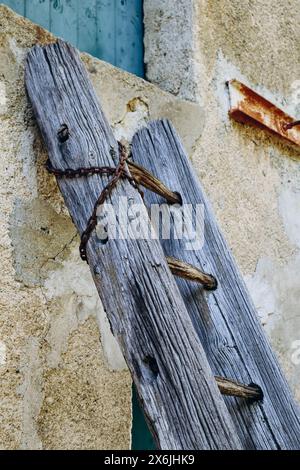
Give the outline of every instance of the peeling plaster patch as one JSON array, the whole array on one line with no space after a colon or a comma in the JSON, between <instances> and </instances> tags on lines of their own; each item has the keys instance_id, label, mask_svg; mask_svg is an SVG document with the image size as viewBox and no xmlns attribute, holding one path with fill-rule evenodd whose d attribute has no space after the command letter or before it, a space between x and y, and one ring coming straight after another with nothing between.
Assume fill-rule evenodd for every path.
<instances>
[{"instance_id":1,"label":"peeling plaster patch","mask_svg":"<svg viewBox=\"0 0 300 470\"><path fill-rule=\"evenodd\" d=\"M61 269L50 272L48 277L45 281L43 291L47 301L53 301L61 307L56 310L56 315L52 320L51 325L46 338L51 348L48 357L48 365L53 368L57 367L61 358L61 354L67 350L68 344L68 339L71 333L78 328L78 325L84 323L88 316L96 316L96 309L99 305L92 278L88 268L80 259L76 260L77 255L73 251L72 258L67 262L63 262Z\"/></svg>"},{"instance_id":2,"label":"peeling plaster patch","mask_svg":"<svg viewBox=\"0 0 300 470\"><path fill-rule=\"evenodd\" d=\"M62 354L68 350L68 341L70 334L78 328L78 320L76 317L74 310L78 306L76 297L71 296L68 300L65 295L61 300L65 301L59 304L60 310L52 320L49 330L46 336L46 339L50 347L50 351L47 356L47 365L51 368L56 368L60 363Z\"/></svg>"},{"instance_id":3,"label":"peeling plaster patch","mask_svg":"<svg viewBox=\"0 0 300 470\"><path fill-rule=\"evenodd\" d=\"M185 150L191 155L197 146L198 142L202 135L205 124L205 110L200 105L186 101L180 100L170 100L162 105L159 113L153 113L150 119L161 119L162 117L170 120L176 129L180 131L180 137L184 145Z\"/></svg>"},{"instance_id":4,"label":"peeling plaster patch","mask_svg":"<svg viewBox=\"0 0 300 470\"><path fill-rule=\"evenodd\" d=\"M116 139L120 141L125 138L129 143L137 131L146 125L149 118L149 109L148 104L146 100L139 97L135 97L128 102L126 108L126 112L123 118L119 122L115 124L114 129L114 134Z\"/></svg>"},{"instance_id":5,"label":"peeling plaster patch","mask_svg":"<svg viewBox=\"0 0 300 470\"><path fill-rule=\"evenodd\" d=\"M4 82L0 82L0 114L5 114L7 111L7 104L6 89L5 84Z\"/></svg>"},{"instance_id":6,"label":"peeling plaster patch","mask_svg":"<svg viewBox=\"0 0 300 470\"><path fill-rule=\"evenodd\" d=\"M87 311L93 310L96 306L95 293L95 289L88 266L80 259L78 254L74 249L67 262L64 261L60 270L50 272L48 277L45 281L44 285L46 298L51 301L54 298L60 297L66 294L74 294L80 298L85 298L85 304ZM86 319L87 315L82 312L82 320Z\"/></svg>"},{"instance_id":7,"label":"peeling plaster patch","mask_svg":"<svg viewBox=\"0 0 300 470\"><path fill-rule=\"evenodd\" d=\"M18 65L22 65L26 57L27 53L27 49L21 48L17 46L16 40L14 37L10 37L9 40L9 46L15 58Z\"/></svg>"},{"instance_id":8,"label":"peeling plaster patch","mask_svg":"<svg viewBox=\"0 0 300 470\"><path fill-rule=\"evenodd\" d=\"M101 342L108 369L121 370L127 368L118 344L112 333L97 292L88 266L79 258L77 244L67 261L62 263L61 269L50 272L48 277L45 282L43 290L45 296L48 302L51 301L62 306L56 310L58 313L52 320L51 326L46 338L50 345L51 349L48 355L48 365L51 367L58 367L62 353L66 351L69 336L82 324L91 316L96 317L100 328Z\"/></svg>"},{"instance_id":9,"label":"peeling plaster patch","mask_svg":"<svg viewBox=\"0 0 300 470\"><path fill-rule=\"evenodd\" d=\"M279 212L282 218L286 233L293 244L300 248L300 220L299 216L300 212L300 191L294 191L291 189L287 188L280 192L278 202L279 208Z\"/></svg>"},{"instance_id":10,"label":"peeling plaster patch","mask_svg":"<svg viewBox=\"0 0 300 470\"><path fill-rule=\"evenodd\" d=\"M215 70L214 77L212 83L216 98L218 102L219 106L219 110L222 121L227 122L229 121L228 111L230 106L228 89L227 88L226 82L234 78L236 78L245 83L246 80L240 72L237 67L230 63L224 56L220 49L217 54Z\"/></svg>"},{"instance_id":11,"label":"peeling plaster patch","mask_svg":"<svg viewBox=\"0 0 300 470\"><path fill-rule=\"evenodd\" d=\"M268 333L272 335L274 328L282 328L288 332L287 337L290 342L291 336L299 334L300 329L294 329L287 323L294 321L300 324L299 305L298 299L300 298L300 287L298 279L298 275L300 268L300 254L298 254L287 263L283 265L276 261L266 258L262 258L258 261L256 271L251 275L245 276L245 280L255 305ZM282 337L282 335L276 335L276 337Z\"/></svg>"},{"instance_id":12,"label":"peeling plaster patch","mask_svg":"<svg viewBox=\"0 0 300 470\"><path fill-rule=\"evenodd\" d=\"M259 260L256 271L253 275L249 275L245 276L245 281L257 310L261 323L265 326L268 322L270 316L275 314L276 310L276 296L275 287L270 279L274 268L272 261L267 258L264 258Z\"/></svg>"},{"instance_id":13,"label":"peeling plaster patch","mask_svg":"<svg viewBox=\"0 0 300 470\"><path fill-rule=\"evenodd\" d=\"M25 356L22 358L20 372L23 373L24 380L18 391L21 396L23 396L23 419L21 449L34 450L42 449L42 444L38 434L36 420L39 414L43 399L43 394L42 390L43 382L43 370L40 355L40 346L38 338L31 337L28 341Z\"/></svg>"}]
</instances>

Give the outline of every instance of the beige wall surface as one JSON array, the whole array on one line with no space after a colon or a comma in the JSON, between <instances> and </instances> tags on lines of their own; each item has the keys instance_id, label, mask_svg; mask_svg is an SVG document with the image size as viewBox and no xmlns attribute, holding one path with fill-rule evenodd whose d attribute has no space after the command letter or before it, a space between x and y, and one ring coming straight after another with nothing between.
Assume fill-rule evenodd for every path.
<instances>
[{"instance_id":1,"label":"beige wall surface","mask_svg":"<svg viewBox=\"0 0 300 470\"><path fill-rule=\"evenodd\" d=\"M299 233L300 195L300 153L288 147L263 131L232 122L228 117L229 99L225 81L236 78L253 88L294 116L300 118L300 12L298 0L285 1L259 0L178 0L176 9L173 1L145 0L145 52L147 76L158 85L174 94L200 103L204 111L204 125L202 133L191 153L191 160L211 200L219 222L243 273L259 314L296 396L300 401L300 311L299 307L300 289L300 237ZM183 11L187 17L187 22L183 18ZM182 61L184 56L184 72ZM178 40L182 35L183 41Z\"/></svg>"},{"instance_id":2,"label":"beige wall surface","mask_svg":"<svg viewBox=\"0 0 300 470\"><path fill-rule=\"evenodd\" d=\"M0 216L0 248L1 270L0 303L0 449L125 449L130 447L131 425L131 381L119 349L111 333L87 265L80 260L78 249L79 241L53 177L46 172L44 165L47 157L26 96L24 86L24 62L28 49L35 44L51 42L55 38L41 28L18 16L4 6L0 6ZM203 112L198 105L178 99L146 82L89 56L81 54L104 109L117 138L131 139L133 133L149 119L169 117L178 129L187 149L191 150L201 133L203 125Z\"/></svg>"}]
</instances>

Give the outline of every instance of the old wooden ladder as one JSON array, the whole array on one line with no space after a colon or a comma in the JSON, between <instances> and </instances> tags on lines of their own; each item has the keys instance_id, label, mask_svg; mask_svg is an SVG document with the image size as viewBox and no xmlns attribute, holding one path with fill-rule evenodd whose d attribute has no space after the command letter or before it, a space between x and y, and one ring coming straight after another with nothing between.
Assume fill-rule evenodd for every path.
<instances>
[{"instance_id":1,"label":"old wooden ladder","mask_svg":"<svg viewBox=\"0 0 300 470\"><path fill-rule=\"evenodd\" d=\"M29 52L26 67L26 87L40 129L49 153L49 170L54 173L68 209L81 237L81 256L85 255L113 332L119 343L136 386L149 426L158 446L163 449L297 449L300 443L300 426L298 409L263 331L236 264L218 227L210 206L198 180L195 176L177 135L169 121L155 121L136 133L132 142L130 160L125 147L118 144L104 115L86 71L75 49L62 40L44 47L36 46ZM203 208L203 241L195 239L188 250L184 238L156 236L135 238L128 236L119 218L115 218L119 237L102 236L107 230L101 211L104 202L115 208L124 197L133 206L140 207L139 226L149 227L148 210L162 203L162 196L169 203L163 205L173 231L179 230L175 220L183 206ZM139 185L152 189L145 191L143 202ZM136 224L136 216L131 216L132 225Z\"/></svg>"}]
</instances>

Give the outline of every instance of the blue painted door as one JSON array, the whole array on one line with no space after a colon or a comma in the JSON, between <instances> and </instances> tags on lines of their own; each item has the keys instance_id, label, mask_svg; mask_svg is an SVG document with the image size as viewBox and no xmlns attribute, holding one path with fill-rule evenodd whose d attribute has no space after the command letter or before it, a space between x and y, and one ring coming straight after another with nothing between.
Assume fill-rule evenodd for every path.
<instances>
[{"instance_id":1,"label":"blue painted door","mask_svg":"<svg viewBox=\"0 0 300 470\"><path fill-rule=\"evenodd\" d=\"M7 0L2 1L18 13L26 17L62 38L70 42L78 48L123 69L142 77L144 76L143 52L143 0Z\"/></svg>"}]
</instances>

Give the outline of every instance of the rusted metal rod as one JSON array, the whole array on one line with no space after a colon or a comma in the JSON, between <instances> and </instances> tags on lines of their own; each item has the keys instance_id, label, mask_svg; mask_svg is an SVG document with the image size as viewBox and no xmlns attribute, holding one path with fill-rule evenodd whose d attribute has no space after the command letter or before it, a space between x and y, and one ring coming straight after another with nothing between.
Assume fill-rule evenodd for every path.
<instances>
[{"instance_id":1,"label":"rusted metal rod","mask_svg":"<svg viewBox=\"0 0 300 470\"><path fill-rule=\"evenodd\" d=\"M293 132L287 132L300 124L299 120L296 121L294 118L256 92L237 80L233 79L227 83L229 93L230 103L229 115L235 120L239 122L257 126L276 134L287 141L294 146L300 146L300 129L296 128Z\"/></svg>"},{"instance_id":2,"label":"rusted metal rod","mask_svg":"<svg viewBox=\"0 0 300 470\"><path fill-rule=\"evenodd\" d=\"M147 170L143 167L131 161L127 161L127 164L130 171L131 175L136 182L137 183L163 197L170 203L172 204L176 203L181 204L182 202L180 195L177 193L172 191L168 188L158 179Z\"/></svg>"},{"instance_id":3,"label":"rusted metal rod","mask_svg":"<svg viewBox=\"0 0 300 470\"><path fill-rule=\"evenodd\" d=\"M205 273L199 269L190 264L183 261L177 259L173 257L167 256L166 258L169 267L172 273L177 276L188 280L197 282L203 285L206 290L215 290L217 287L217 281L215 277L210 274Z\"/></svg>"},{"instance_id":4,"label":"rusted metal rod","mask_svg":"<svg viewBox=\"0 0 300 470\"><path fill-rule=\"evenodd\" d=\"M283 126L284 130L289 130L296 126L300 125L300 120L297 120L289 123L287 123Z\"/></svg>"},{"instance_id":5,"label":"rusted metal rod","mask_svg":"<svg viewBox=\"0 0 300 470\"><path fill-rule=\"evenodd\" d=\"M222 377L217 376L215 377L219 390L222 395L234 396L242 398L250 399L255 400L263 400L263 393L261 389L258 385L254 384L247 385Z\"/></svg>"}]
</instances>

